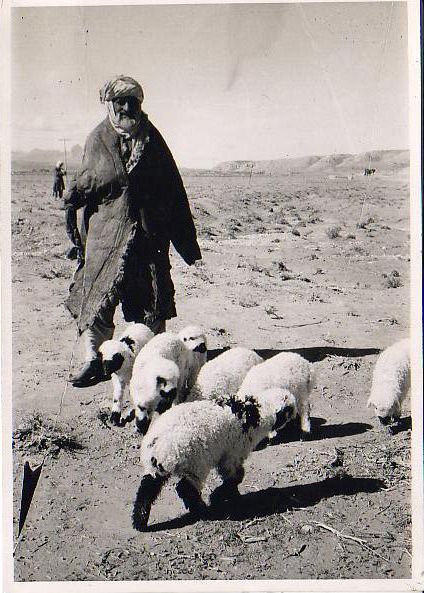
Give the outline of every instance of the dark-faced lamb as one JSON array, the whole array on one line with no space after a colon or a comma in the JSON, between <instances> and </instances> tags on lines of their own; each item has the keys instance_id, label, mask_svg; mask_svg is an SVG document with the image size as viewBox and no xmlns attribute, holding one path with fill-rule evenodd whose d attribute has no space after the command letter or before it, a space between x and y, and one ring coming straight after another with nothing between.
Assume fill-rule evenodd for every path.
<instances>
[{"instance_id":1,"label":"dark-faced lamb","mask_svg":"<svg viewBox=\"0 0 424 593\"><path fill-rule=\"evenodd\" d=\"M130 393L134 407L137 430L143 434L147 432L153 416L155 412L161 413L175 402L181 402L186 395L187 384L191 384L190 373L190 354L188 349L177 334L170 332L155 335L140 352L135 360L130 385ZM172 375L172 384L169 383L170 377L163 375L161 370L167 366L158 364L160 360L171 362L174 364ZM175 373L176 368L178 372L178 377ZM166 373L170 373L169 367Z\"/></svg>"},{"instance_id":2,"label":"dark-faced lamb","mask_svg":"<svg viewBox=\"0 0 424 593\"><path fill-rule=\"evenodd\" d=\"M185 385L187 394L191 389L197 377L199 372L207 360L207 339L202 329L195 325L190 325L183 328L178 335L189 351L189 365L190 369L189 376L189 384Z\"/></svg>"},{"instance_id":3,"label":"dark-faced lamb","mask_svg":"<svg viewBox=\"0 0 424 593\"><path fill-rule=\"evenodd\" d=\"M259 394L267 389L277 387L288 390L295 396L297 405L298 414L300 418L300 426L303 433L310 433L311 428L310 423L310 406L309 397L314 384L314 377L312 371L312 365L297 353L284 352L276 355L250 369L242 383L238 393L238 397L243 397L250 394Z\"/></svg>"},{"instance_id":4,"label":"dark-faced lamb","mask_svg":"<svg viewBox=\"0 0 424 593\"><path fill-rule=\"evenodd\" d=\"M133 511L133 526L138 530L144 530L147 526L151 508L166 481L173 476L180 479L175 490L188 510L196 516L202 516L207 508L201 496L202 488L211 470L216 468L224 481L211 496L211 504L217 504L223 500L231 500L238 495L238 486L244 478L244 462L257 445L273 430L281 429L297 413L295 397L285 389L271 389L261 393L260 398L250 397L243 400L232 397L214 401L205 400L183 403L168 410L153 423L141 444L141 460L144 472L137 494Z\"/></svg>"},{"instance_id":5,"label":"dark-faced lamb","mask_svg":"<svg viewBox=\"0 0 424 593\"><path fill-rule=\"evenodd\" d=\"M400 418L402 405L410 389L411 380L410 347L410 339L404 339L395 343L383 351L379 356L375 365L373 373L371 392L367 404L368 407L373 407L376 415L382 425L386 425L392 422L398 422Z\"/></svg>"},{"instance_id":6,"label":"dark-faced lamb","mask_svg":"<svg viewBox=\"0 0 424 593\"><path fill-rule=\"evenodd\" d=\"M132 374L135 358L143 347L153 338L154 334L146 325L139 323L132 323L127 326L122 334L119 338L105 341L99 348L99 357L101 361L105 379L111 378L113 387L113 400L110 419L112 424L119 425L125 424L126 419L121 419L124 393L126 389L129 385ZM130 414L129 419L133 416Z\"/></svg>"}]
</instances>

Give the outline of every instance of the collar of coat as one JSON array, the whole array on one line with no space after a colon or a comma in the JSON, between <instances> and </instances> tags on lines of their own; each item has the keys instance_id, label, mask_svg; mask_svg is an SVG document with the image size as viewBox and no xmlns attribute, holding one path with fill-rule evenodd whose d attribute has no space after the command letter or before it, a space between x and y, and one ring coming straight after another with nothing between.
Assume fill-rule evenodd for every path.
<instances>
[{"instance_id":1,"label":"collar of coat","mask_svg":"<svg viewBox=\"0 0 424 593\"><path fill-rule=\"evenodd\" d=\"M114 128L111 123L108 116L102 121L101 138L109 152L114 162L115 168L123 182L128 183L128 174L121 157L121 152L120 145L122 138ZM151 126L146 114L146 120L147 134L150 134ZM147 140L150 138L147 135Z\"/></svg>"}]
</instances>

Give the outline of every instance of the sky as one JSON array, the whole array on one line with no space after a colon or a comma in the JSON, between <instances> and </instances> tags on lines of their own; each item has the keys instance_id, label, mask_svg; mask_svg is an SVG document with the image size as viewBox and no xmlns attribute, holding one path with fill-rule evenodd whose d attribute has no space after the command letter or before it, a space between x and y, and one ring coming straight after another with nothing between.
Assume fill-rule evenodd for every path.
<instances>
[{"instance_id":1,"label":"sky","mask_svg":"<svg viewBox=\"0 0 424 593\"><path fill-rule=\"evenodd\" d=\"M69 148L76 144L83 145L87 134L107 113L99 101L99 87L116 73L135 77L143 86L145 97L143 108L164 136L179 166L209 167L223 161L246 159L257 160L340 153L356 153L371 150L408 148L408 77L407 2L330 2L326 3L223 4L39 7L12 9L12 150L61 149L65 137Z\"/></svg>"}]
</instances>

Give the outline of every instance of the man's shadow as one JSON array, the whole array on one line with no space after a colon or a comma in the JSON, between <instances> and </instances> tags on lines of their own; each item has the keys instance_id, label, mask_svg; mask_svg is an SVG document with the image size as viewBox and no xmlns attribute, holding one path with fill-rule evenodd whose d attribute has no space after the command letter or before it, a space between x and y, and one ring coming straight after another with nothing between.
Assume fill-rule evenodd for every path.
<instances>
[{"instance_id":1,"label":"man's shadow","mask_svg":"<svg viewBox=\"0 0 424 593\"><path fill-rule=\"evenodd\" d=\"M241 521L260 517L264 517L294 509L311 507L323 500L338 496L354 495L358 493L375 493L386 487L381 479L353 477L347 475L340 477L328 478L322 481L306 484L296 485L282 488L272 487L241 495L233 504L225 503L210 508L206 519L211 521L222 520ZM147 530L153 532L176 529L195 523L197 519L189 514L185 514L181 517L151 525Z\"/></svg>"}]
</instances>

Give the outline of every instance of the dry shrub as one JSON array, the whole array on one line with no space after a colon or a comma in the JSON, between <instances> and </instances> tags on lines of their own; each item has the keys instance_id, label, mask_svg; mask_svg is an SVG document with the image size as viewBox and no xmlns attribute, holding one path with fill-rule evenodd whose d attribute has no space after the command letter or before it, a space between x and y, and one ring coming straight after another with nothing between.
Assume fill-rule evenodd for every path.
<instances>
[{"instance_id":1,"label":"dry shrub","mask_svg":"<svg viewBox=\"0 0 424 593\"><path fill-rule=\"evenodd\" d=\"M384 280L384 286L387 288L397 288L403 286L399 272L396 270L394 270L388 274L383 274Z\"/></svg>"},{"instance_id":2,"label":"dry shrub","mask_svg":"<svg viewBox=\"0 0 424 593\"><path fill-rule=\"evenodd\" d=\"M331 226L326 229L326 233L329 238L332 239L338 238L340 235L341 227L337 225L332 225L334 226Z\"/></svg>"},{"instance_id":3,"label":"dry shrub","mask_svg":"<svg viewBox=\"0 0 424 593\"><path fill-rule=\"evenodd\" d=\"M57 455L62 450L69 452L83 449L85 447L73 436L68 431L68 426L63 423L55 422L53 419L38 411L36 411L24 417L18 427L13 433L13 447L16 449L23 449L35 452L45 451L53 455Z\"/></svg>"}]
</instances>

